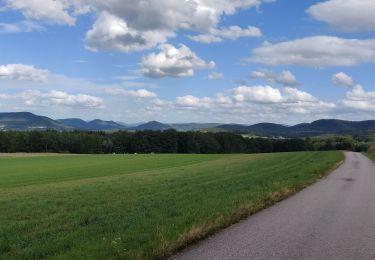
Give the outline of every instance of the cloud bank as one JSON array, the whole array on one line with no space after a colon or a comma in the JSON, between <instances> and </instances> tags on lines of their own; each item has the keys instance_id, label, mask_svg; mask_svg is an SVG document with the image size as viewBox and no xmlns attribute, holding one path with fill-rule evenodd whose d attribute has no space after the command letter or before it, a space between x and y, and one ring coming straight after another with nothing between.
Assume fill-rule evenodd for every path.
<instances>
[{"instance_id":1,"label":"cloud bank","mask_svg":"<svg viewBox=\"0 0 375 260\"><path fill-rule=\"evenodd\" d=\"M265 43L260 47L255 49L249 61L262 64L271 65L290 65L314 67L352 66L367 63L375 63L375 39L359 40L361 39L347 39L330 36L314 36L301 39L272 44L272 43Z\"/></svg>"}]
</instances>

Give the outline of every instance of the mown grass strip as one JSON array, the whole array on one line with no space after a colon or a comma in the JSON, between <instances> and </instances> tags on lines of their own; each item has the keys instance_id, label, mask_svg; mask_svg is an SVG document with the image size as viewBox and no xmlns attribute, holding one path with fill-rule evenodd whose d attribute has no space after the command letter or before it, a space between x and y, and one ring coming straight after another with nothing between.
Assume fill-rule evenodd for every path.
<instances>
[{"instance_id":1,"label":"mown grass strip","mask_svg":"<svg viewBox=\"0 0 375 260\"><path fill-rule=\"evenodd\" d=\"M0 259L145 259L166 258L181 248L268 206L296 192L320 178L344 158L341 152L305 152L293 153L253 155L161 155L132 157L108 156L29 158L0 159L0 244Z\"/></svg>"}]
</instances>

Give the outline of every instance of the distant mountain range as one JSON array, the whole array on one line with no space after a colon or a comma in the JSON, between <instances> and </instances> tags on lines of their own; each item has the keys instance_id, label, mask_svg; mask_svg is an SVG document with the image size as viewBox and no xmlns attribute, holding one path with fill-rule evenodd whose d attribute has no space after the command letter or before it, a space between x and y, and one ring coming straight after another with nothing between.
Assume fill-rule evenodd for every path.
<instances>
[{"instance_id":1,"label":"distant mountain range","mask_svg":"<svg viewBox=\"0 0 375 260\"><path fill-rule=\"evenodd\" d=\"M58 121L51 119L47 117L35 115L31 113L27 112L22 112L18 113L0 113L0 130L42 130L46 129L57 130L72 130L72 128Z\"/></svg>"},{"instance_id":2,"label":"distant mountain range","mask_svg":"<svg viewBox=\"0 0 375 260\"><path fill-rule=\"evenodd\" d=\"M248 126L242 125L223 125L216 127L226 131L233 132L251 134L261 136L283 136L287 137L310 136L315 136L327 134L364 134L375 133L375 120L361 121L348 121L332 119L324 119L322 120L318 120L311 123L306 123L300 124L293 126L287 126L278 124L266 123L262 123Z\"/></svg>"},{"instance_id":3,"label":"distant mountain range","mask_svg":"<svg viewBox=\"0 0 375 260\"><path fill-rule=\"evenodd\" d=\"M75 118L71 118L73 119L62 119L56 120L60 123L74 129L81 130L95 130L99 131L118 130L124 129L127 127L124 125L120 124L113 121L105 121L97 119L95 120L89 121L85 121L81 119Z\"/></svg>"},{"instance_id":4,"label":"distant mountain range","mask_svg":"<svg viewBox=\"0 0 375 260\"><path fill-rule=\"evenodd\" d=\"M128 128L128 130L137 131L151 130L154 131L162 131L170 129L173 129L173 127L169 125L165 124L155 121L150 121L152 122L145 123L134 127Z\"/></svg>"},{"instance_id":5,"label":"distant mountain range","mask_svg":"<svg viewBox=\"0 0 375 260\"><path fill-rule=\"evenodd\" d=\"M216 132L228 132L270 137L277 137L281 136L288 137L297 137L314 136L328 134L366 134L375 133L375 120L361 121L348 121L331 119L319 120L309 123L305 123L292 126L287 126L279 124L267 123L263 123L251 125L231 124L199 123L171 124L166 124L155 121L144 123L137 125L128 125L112 121L105 121L98 119L90 121L85 121L78 118L62 119L54 120L50 118L33 114L28 112L19 112L15 113L0 113L0 130L4 131L13 130L21 131L36 130L46 130L48 129L62 131L80 130L93 131L115 131L119 130L128 131L140 131L144 130L159 131L174 129L178 131L193 131Z\"/></svg>"}]
</instances>

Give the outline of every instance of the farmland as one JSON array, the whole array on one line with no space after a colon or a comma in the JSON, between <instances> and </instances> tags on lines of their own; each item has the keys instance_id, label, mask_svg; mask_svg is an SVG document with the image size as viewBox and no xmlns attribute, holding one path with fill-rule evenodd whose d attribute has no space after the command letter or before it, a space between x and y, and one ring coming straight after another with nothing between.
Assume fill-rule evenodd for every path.
<instances>
[{"instance_id":1,"label":"farmland","mask_svg":"<svg viewBox=\"0 0 375 260\"><path fill-rule=\"evenodd\" d=\"M0 259L39 259L43 258L58 259L140 259L163 258L192 242L233 223L294 193L321 177L343 159L342 152L302 152L298 153L211 155L83 155L0 157Z\"/></svg>"}]
</instances>

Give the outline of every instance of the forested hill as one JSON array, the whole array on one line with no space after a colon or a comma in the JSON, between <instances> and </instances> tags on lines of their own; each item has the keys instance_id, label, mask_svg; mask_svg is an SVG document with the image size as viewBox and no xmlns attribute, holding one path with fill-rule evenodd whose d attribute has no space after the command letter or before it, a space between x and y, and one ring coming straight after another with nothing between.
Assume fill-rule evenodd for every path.
<instances>
[{"instance_id":1,"label":"forested hill","mask_svg":"<svg viewBox=\"0 0 375 260\"><path fill-rule=\"evenodd\" d=\"M229 132L246 133L260 136L275 137L281 136L288 137L300 137L315 136L329 134L342 134L365 135L375 133L375 120L361 121L349 121L330 119L323 120L318 120L311 123L305 123L292 126L287 126L278 124L264 123L247 126L243 125L223 125L217 126L217 129L222 129Z\"/></svg>"},{"instance_id":2,"label":"forested hill","mask_svg":"<svg viewBox=\"0 0 375 260\"><path fill-rule=\"evenodd\" d=\"M73 128L60 122L47 117L37 115L27 112L20 112L18 113L0 113L0 130L16 130L20 131L25 130L44 130L48 129L53 130L73 130Z\"/></svg>"},{"instance_id":3,"label":"forested hill","mask_svg":"<svg viewBox=\"0 0 375 260\"><path fill-rule=\"evenodd\" d=\"M81 119L77 118L72 118L74 119L64 119L56 120L59 122L76 130L96 130L100 131L111 130L119 130L127 128L125 126L120 124L113 121L105 121L98 119L90 121L85 121Z\"/></svg>"},{"instance_id":4,"label":"forested hill","mask_svg":"<svg viewBox=\"0 0 375 260\"><path fill-rule=\"evenodd\" d=\"M78 118L62 119L56 120L46 117L37 115L27 112L22 112L18 113L0 113L0 130L5 131L15 130L18 131L43 130L71 131L73 130L96 131L142 131L146 130L159 131L164 131L170 129L183 132L191 131L210 132L225 132L246 134L264 137L302 137L315 136L329 134L341 134L366 135L375 133L375 120L361 121L348 121L331 119L319 120L309 123L305 123L292 126L287 126L279 124L267 123L263 123L251 125L235 124L198 123L168 124L153 121L136 125L129 126L125 124L112 121L106 121L98 119L90 121L86 121Z\"/></svg>"}]
</instances>

